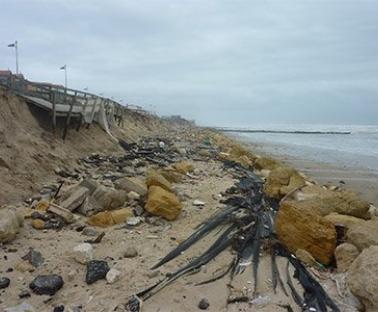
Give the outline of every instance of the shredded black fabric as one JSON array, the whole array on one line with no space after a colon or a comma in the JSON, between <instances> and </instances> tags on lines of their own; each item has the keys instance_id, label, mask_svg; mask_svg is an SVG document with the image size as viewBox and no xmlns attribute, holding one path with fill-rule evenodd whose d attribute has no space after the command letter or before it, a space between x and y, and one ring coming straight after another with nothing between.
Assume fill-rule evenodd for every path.
<instances>
[{"instance_id":1,"label":"shredded black fabric","mask_svg":"<svg viewBox=\"0 0 378 312\"><path fill-rule=\"evenodd\" d=\"M278 284L286 296L289 296L277 265L277 257L282 257L288 260L286 270L286 283L295 303L304 311L312 311L327 312L328 310L338 312L340 310L302 263L289 252L277 239L274 228L274 221L279 205L278 201L265 196L263 190L263 181L251 171L232 161L224 161L224 169L232 168L239 181L224 193L228 198L223 201L226 207L198 226L190 236L160 260L153 268L154 270L179 256L193 245L211 233L216 233L218 236L214 243L202 254L192 260L154 285L135 295L140 300L145 301L162 289L184 275L194 273L226 249L231 248L235 250L236 254L226 270L217 276L196 285L202 285L216 281L229 274L231 279L237 274L242 274L248 266L252 266L255 293L258 286L258 273L260 257L262 246L269 246L268 250L271 254L271 269L273 290L276 292ZM294 267L294 275L303 289L303 297L299 294L294 285L290 275L289 266ZM137 305L134 295L126 306L134 312ZM293 310L290 306L285 306L289 312Z\"/></svg>"}]
</instances>

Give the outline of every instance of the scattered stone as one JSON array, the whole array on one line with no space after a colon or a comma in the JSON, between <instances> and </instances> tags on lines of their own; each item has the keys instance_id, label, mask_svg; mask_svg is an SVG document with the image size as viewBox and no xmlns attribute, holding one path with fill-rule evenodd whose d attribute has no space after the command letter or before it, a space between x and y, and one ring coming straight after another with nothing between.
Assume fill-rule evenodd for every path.
<instances>
[{"instance_id":1,"label":"scattered stone","mask_svg":"<svg viewBox=\"0 0 378 312\"><path fill-rule=\"evenodd\" d=\"M49 201L44 200L40 200L37 204L35 208L35 210L42 212L46 212L49 207L50 204Z\"/></svg>"},{"instance_id":2,"label":"scattered stone","mask_svg":"<svg viewBox=\"0 0 378 312\"><path fill-rule=\"evenodd\" d=\"M196 200L193 201L193 205L196 206L204 206L205 204L205 202L201 201L196 199Z\"/></svg>"},{"instance_id":3,"label":"scattered stone","mask_svg":"<svg viewBox=\"0 0 378 312\"><path fill-rule=\"evenodd\" d=\"M144 208L138 205L138 206L135 207L134 210L136 216L142 216L145 210L144 209Z\"/></svg>"},{"instance_id":4,"label":"scattered stone","mask_svg":"<svg viewBox=\"0 0 378 312\"><path fill-rule=\"evenodd\" d=\"M96 229L88 227L85 227L82 232L82 235L93 237L97 237L99 234L99 233Z\"/></svg>"},{"instance_id":5,"label":"scattered stone","mask_svg":"<svg viewBox=\"0 0 378 312\"><path fill-rule=\"evenodd\" d=\"M181 162L175 163L173 166L174 169L178 172L185 175L188 173L192 172L194 168L191 162L187 161L183 161Z\"/></svg>"},{"instance_id":6,"label":"scattered stone","mask_svg":"<svg viewBox=\"0 0 378 312\"><path fill-rule=\"evenodd\" d=\"M135 226L141 223L141 218L139 217L132 217L128 218L126 223L131 226Z\"/></svg>"},{"instance_id":7,"label":"scattered stone","mask_svg":"<svg viewBox=\"0 0 378 312\"><path fill-rule=\"evenodd\" d=\"M172 191L171 187L171 183L163 176L154 170L150 170L148 173L146 181L146 185L149 187L154 186L158 186L170 192Z\"/></svg>"},{"instance_id":8,"label":"scattered stone","mask_svg":"<svg viewBox=\"0 0 378 312\"><path fill-rule=\"evenodd\" d=\"M60 306L55 306L53 310L53 312L64 312L65 308L64 305L58 305Z\"/></svg>"},{"instance_id":9,"label":"scattered stone","mask_svg":"<svg viewBox=\"0 0 378 312\"><path fill-rule=\"evenodd\" d=\"M317 215L309 212L300 210L288 202L284 202L281 206L276 217L276 230L279 240L293 253L299 249L303 249L310 253L317 261L327 265L331 262L336 245L336 231L334 226L332 223Z\"/></svg>"},{"instance_id":10,"label":"scattered stone","mask_svg":"<svg viewBox=\"0 0 378 312\"><path fill-rule=\"evenodd\" d=\"M99 185L95 180L88 178L86 179L84 179L79 185L88 189L89 191L89 195L92 195L96 189L97 189Z\"/></svg>"},{"instance_id":11,"label":"scattered stone","mask_svg":"<svg viewBox=\"0 0 378 312\"><path fill-rule=\"evenodd\" d=\"M89 261L93 259L93 248L91 244L87 243L81 243L73 248L73 252L72 257L73 255L74 260L81 264L85 264Z\"/></svg>"},{"instance_id":12,"label":"scattered stone","mask_svg":"<svg viewBox=\"0 0 378 312\"><path fill-rule=\"evenodd\" d=\"M279 162L273 159L265 157L260 157L255 160L254 165L258 170L264 170L262 169L272 170L276 169L280 164Z\"/></svg>"},{"instance_id":13,"label":"scattered stone","mask_svg":"<svg viewBox=\"0 0 378 312\"><path fill-rule=\"evenodd\" d=\"M40 275L35 278L29 285L33 292L39 295L54 295L58 290L62 288L64 283L62 277L58 275L54 274L50 274L52 275Z\"/></svg>"},{"instance_id":14,"label":"scattered stone","mask_svg":"<svg viewBox=\"0 0 378 312\"><path fill-rule=\"evenodd\" d=\"M159 170L159 172L165 179L171 183L178 183L182 181L183 179L183 175L179 173L172 168L167 168Z\"/></svg>"},{"instance_id":15,"label":"scattered stone","mask_svg":"<svg viewBox=\"0 0 378 312\"><path fill-rule=\"evenodd\" d=\"M88 197L89 193L89 190L85 187L78 186L74 188L74 189L70 195L70 196L60 203L60 206L69 210L69 211L73 211L83 204L84 200Z\"/></svg>"},{"instance_id":16,"label":"scattered stone","mask_svg":"<svg viewBox=\"0 0 378 312\"><path fill-rule=\"evenodd\" d=\"M148 271L147 274L146 274L148 278L154 278L160 275L160 270L151 270L153 271Z\"/></svg>"},{"instance_id":17,"label":"scattered stone","mask_svg":"<svg viewBox=\"0 0 378 312\"><path fill-rule=\"evenodd\" d=\"M137 256L138 256L138 252L136 248L132 246L128 246L130 247L127 247L123 254L124 257L127 258L133 258Z\"/></svg>"},{"instance_id":18,"label":"scattered stone","mask_svg":"<svg viewBox=\"0 0 378 312\"><path fill-rule=\"evenodd\" d=\"M208 300L209 299L204 298L202 299L201 299L198 305L198 308L202 310L207 310L209 308L210 304Z\"/></svg>"},{"instance_id":19,"label":"scattered stone","mask_svg":"<svg viewBox=\"0 0 378 312\"><path fill-rule=\"evenodd\" d=\"M2 289L7 288L10 284L10 279L6 277L0 277L0 289Z\"/></svg>"},{"instance_id":20,"label":"scattered stone","mask_svg":"<svg viewBox=\"0 0 378 312\"><path fill-rule=\"evenodd\" d=\"M100 212L92 216L88 219L87 223L93 226L106 227L125 222L125 221L134 216L132 209L128 208L124 208L116 210Z\"/></svg>"},{"instance_id":21,"label":"scattered stone","mask_svg":"<svg viewBox=\"0 0 378 312\"><path fill-rule=\"evenodd\" d=\"M253 165L253 161L249 159L249 157L245 155L243 155L238 158L238 161L244 168L248 168L247 169L252 167Z\"/></svg>"},{"instance_id":22,"label":"scattered stone","mask_svg":"<svg viewBox=\"0 0 378 312\"><path fill-rule=\"evenodd\" d=\"M289 167L278 167L271 171L268 177L264 186L264 190L267 196L279 199L296 189L300 187L305 185L305 181L303 177L294 169Z\"/></svg>"},{"instance_id":23,"label":"scattered stone","mask_svg":"<svg viewBox=\"0 0 378 312\"><path fill-rule=\"evenodd\" d=\"M98 260L92 260L88 262L87 263L87 269L86 276L85 280L87 284L91 284L101 279L105 279L107 274L108 273L110 269L106 261Z\"/></svg>"},{"instance_id":24,"label":"scattered stone","mask_svg":"<svg viewBox=\"0 0 378 312\"><path fill-rule=\"evenodd\" d=\"M85 243L96 244L101 243L102 240L105 235L105 232L101 232L95 239L91 240L86 240Z\"/></svg>"},{"instance_id":25,"label":"scattered stone","mask_svg":"<svg viewBox=\"0 0 378 312\"><path fill-rule=\"evenodd\" d=\"M30 292L26 290L22 290L19 294L18 297L21 299L27 298L31 297L31 296Z\"/></svg>"},{"instance_id":26,"label":"scattered stone","mask_svg":"<svg viewBox=\"0 0 378 312\"><path fill-rule=\"evenodd\" d=\"M33 248L29 248L29 252L24 256L23 255L22 259L27 261L36 268L40 266L44 263L44 259L42 255L39 251L34 250Z\"/></svg>"},{"instance_id":27,"label":"scattered stone","mask_svg":"<svg viewBox=\"0 0 378 312\"><path fill-rule=\"evenodd\" d=\"M138 200L140 199L140 195L137 193L133 191L130 191L127 195L128 199L131 200Z\"/></svg>"},{"instance_id":28,"label":"scattered stone","mask_svg":"<svg viewBox=\"0 0 378 312\"><path fill-rule=\"evenodd\" d=\"M145 209L150 213L154 215L161 216L169 220L173 220L177 218L181 211L182 205L176 195L170 192L169 192L158 186L151 186L149 189L147 203L146 201Z\"/></svg>"},{"instance_id":29,"label":"scattered stone","mask_svg":"<svg viewBox=\"0 0 378 312\"><path fill-rule=\"evenodd\" d=\"M20 272L32 272L36 269L35 268L31 263L24 261L20 261L22 262L18 262L15 266L15 269Z\"/></svg>"},{"instance_id":30,"label":"scattered stone","mask_svg":"<svg viewBox=\"0 0 378 312\"><path fill-rule=\"evenodd\" d=\"M60 217L68 224L72 223L75 221L75 217L73 213L69 210L59 206L53 203L50 203L47 210L52 213Z\"/></svg>"},{"instance_id":31,"label":"scattered stone","mask_svg":"<svg viewBox=\"0 0 378 312\"><path fill-rule=\"evenodd\" d=\"M21 228L23 224L23 219L22 215L17 213L14 209L0 209L0 243L6 243L10 242L15 239L20 230L20 226Z\"/></svg>"},{"instance_id":32,"label":"scattered stone","mask_svg":"<svg viewBox=\"0 0 378 312\"><path fill-rule=\"evenodd\" d=\"M121 272L113 268L109 270L106 275L106 279L108 284L112 284L119 280L121 276Z\"/></svg>"},{"instance_id":33,"label":"scattered stone","mask_svg":"<svg viewBox=\"0 0 378 312\"><path fill-rule=\"evenodd\" d=\"M144 184L143 182L136 178L124 178L117 180L115 183L115 187L116 189L120 189L126 191L128 194L131 190L137 193L141 196L145 196L147 193L147 188Z\"/></svg>"},{"instance_id":34,"label":"scattered stone","mask_svg":"<svg viewBox=\"0 0 378 312\"><path fill-rule=\"evenodd\" d=\"M45 224L46 222L40 219L35 219L33 220L32 220L31 224L34 229L42 230L45 229Z\"/></svg>"},{"instance_id":35,"label":"scattered stone","mask_svg":"<svg viewBox=\"0 0 378 312\"><path fill-rule=\"evenodd\" d=\"M354 260L358 257L359 253L359 251L356 246L353 245L348 243L344 243L340 245L335 249L335 256L337 267L337 271L340 272L346 272L350 267Z\"/></svg>"},{"instance_id":36,"label":"scattered stone","mask_svg":"<svg viewBox=\"0 0 378 312\"><path fill-rule=\"evenodd\" d=\"M378 246L372 246L362 251L362 252L355 260L348 271L347 278L347 283L351 291L357 298L361 300L365 307L366 311L371 312L378 311Z\"/></svg>"},{"instance_id":37,"label":"scattered stone","mask_svg":"<svg viewBox=\"0 0 378 312\"><path fill-rule=\"evenodd\" d=\"M5 308L4 312L34 312L36 311L33 306L25 302L22 303L18 305L13 307ZM30 294L29 295L30 297Z\"/></svg>"},{"instance_id":38,"label":"scattered stone","mask_svg":"<svg viewBox=\"0 0 378 312\"><path fill-rule=\"evenodd\" d=\"M80 212L86 215L89 215L98 212L106 210L112 210L117 208L122 207L127 200L127 192L123 190L116 190L109 187L99 186L96 190L92 195L90 199L90 204L86 211L82 211L85 209L81 209Z\"/></svg>"},{"instance_id":39,"label":"scattered stone","mask_svg":"<svg viewBox=\"0 0 378 312\"><path fill-rule=\"evenodd\" d=\"M352 226L347 232L347 241L351 243L357 247L360 251L373 245L378 245L378 220L370 220L363 223Z\"/></svg>"}]
</instances>

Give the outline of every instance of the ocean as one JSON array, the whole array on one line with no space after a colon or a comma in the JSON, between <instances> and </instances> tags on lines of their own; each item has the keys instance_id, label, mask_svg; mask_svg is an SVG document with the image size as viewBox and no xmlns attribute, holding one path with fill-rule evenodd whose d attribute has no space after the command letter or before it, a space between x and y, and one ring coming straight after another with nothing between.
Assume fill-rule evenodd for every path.
<instances>
[{"instance_id":1,"label":"ocean","mask_svg":"<svg viewBox=\"0 0 378 312\"><path fill-rule=\"evenodd\" d=\"M339 167L368 169L378 173L378 126L356 125L314 125L310 124L298 125L291 125L266 124L262 125L255 125L244 128L258 130L288 131L351 132L351 134L315 134L281 133L233 133L242 140L249 143L254 144L257 149L272 155L287 156L303 160L307 160L335 165Z\"/></svg>"}]
</instances>

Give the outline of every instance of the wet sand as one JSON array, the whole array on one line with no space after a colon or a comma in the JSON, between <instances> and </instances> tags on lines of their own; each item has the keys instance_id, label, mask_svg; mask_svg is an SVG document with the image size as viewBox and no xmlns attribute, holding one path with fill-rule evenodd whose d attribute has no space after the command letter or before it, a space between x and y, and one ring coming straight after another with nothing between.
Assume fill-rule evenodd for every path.
<instances>
[{"instance_id":1,"label":"wet sand","mask_svg":"<svg viewBox=\"0 0 378 312\"><path fill-rule=\"evenodd\" d=\"M350 166L337 166L333 164L326 163L297 158L292 156L279 153L274 153L274 148L270 147L266 148L261 144L248 143L252 150L258 154L272 157L280 160L289 165L294 167L316 181L321 184L329 184L336 185L340 183L345 183L345 187L353 190L358 193L361 197L370 202L374 205L378 207L378 172L362 167L355 167L351 164ZM245 140L242 141L246 144Z\"/></svg>"}]
</instances>

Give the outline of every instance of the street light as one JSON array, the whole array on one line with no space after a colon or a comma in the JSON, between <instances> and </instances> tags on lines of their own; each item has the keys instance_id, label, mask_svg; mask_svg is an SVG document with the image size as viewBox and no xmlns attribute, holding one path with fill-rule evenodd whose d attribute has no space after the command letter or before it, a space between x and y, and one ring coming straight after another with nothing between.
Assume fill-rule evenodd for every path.
<instances>
[{"instance_id":1,"label":"street light","mask_svg":"<svg viewBox=\"0 0 378 312\"><path fill-rule=\"evenodd\" d=\"M16 74L20 73L19 72L18 57L18 43L17 39L14 43L8 44L8 47L13 47L15 48L16 62Z\"/></svg>"},{"instance_id":2,"label":"street light","mask_svg":"<svg viewBox=\"0 0 378 312\"><path fill-rule=\"evenodd\" d=\"M64 70L65 72L65 88L67 88L67 65L65 64L64 66L60 67L60 70Z\"/></svg>"}]
</instances>

